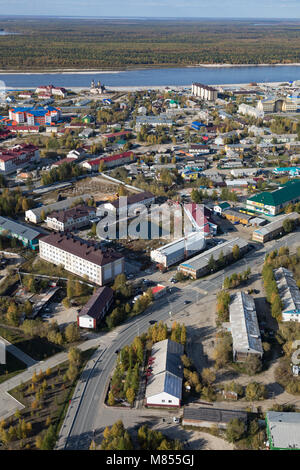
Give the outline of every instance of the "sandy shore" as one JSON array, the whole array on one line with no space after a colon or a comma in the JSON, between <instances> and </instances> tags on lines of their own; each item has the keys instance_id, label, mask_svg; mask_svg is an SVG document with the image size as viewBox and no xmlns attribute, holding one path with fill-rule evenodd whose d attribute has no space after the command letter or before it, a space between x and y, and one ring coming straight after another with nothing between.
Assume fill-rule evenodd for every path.
<instances>
[{"instance_id":1,"label":"sandy shore","mask_svg":"<svg viewBox=\"0 0 300 470\"><path fill-rule=\"evenodd\" d=\"M126 86L109 86L106 88L108 93L111 92L131 92L149 90L153 90L164 91L168 88L173 90L180 91L187 88L191 88L191 83L184 85L156 85ZM249 83L240 83L236 84L211 84L209 85L217 88L220 87L228 89L229 88L236 88L245 87L249 86ZM76 92L85 91L89 91L91 87L78 86L80 87L67 87L66 85L66 89ZM283 82L281 81L279 82L257 82L257 86L277 86ZM37 87L22 87L7 87L7 89L12 90L35 90ZM95 99L98 96L105 97L105 95L95 95ZM0 92L1 94L1 87Z\"/></svg>"},{"instance_id":2,"label":"sandy shore","mask_svg":"<svg viewBox=\"0 0 300 470\"><path fill-rule=\"evenodd\" d=\"M147 70L164 69L169 70L167 69L182 68L224 68L247 67L271 67L300 66L300 63L291 63L263 64L233 64L223 63L221 64L203 64L187 65L164 67L163 65L159 65L151 67L145 67L141 66L126 68L119 70L85 69L59 69L35 71L31 72L27 71L21 72L18 70L0 70L0 74L8 74L28 75L51 74L118 74L123 72L127 72L143 70L143 71Z\"/></svg>"}]
</instances>

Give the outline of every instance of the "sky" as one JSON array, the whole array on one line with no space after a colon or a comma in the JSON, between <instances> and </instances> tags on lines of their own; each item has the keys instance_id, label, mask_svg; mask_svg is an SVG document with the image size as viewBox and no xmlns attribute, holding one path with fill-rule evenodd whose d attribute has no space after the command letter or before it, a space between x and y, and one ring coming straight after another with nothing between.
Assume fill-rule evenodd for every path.
<instances>
[{"instance_id":1,"label":"sky","mask_svg":"<svg viewBox=\"0 0 300 470\"><path fill-rule=\"evenodd\" d=\"M300 18L300 0L42 0L0 0L0 9L1 15L41 15L50 16L113 17L191 17L249 18Z\"/></svg>"}]
</instances>

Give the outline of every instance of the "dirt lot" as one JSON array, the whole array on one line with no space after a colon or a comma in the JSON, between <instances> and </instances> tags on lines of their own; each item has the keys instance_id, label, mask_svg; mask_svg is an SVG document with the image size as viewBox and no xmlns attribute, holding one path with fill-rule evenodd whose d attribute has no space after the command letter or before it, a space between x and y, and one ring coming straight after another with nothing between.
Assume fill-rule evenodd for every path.
<instances>
[{"instance_id":1,"label":"dirt lot","mask_svg":"<svg viewBox=\"0 0 300 470\"><path fill-rule=\"evenodd\" d=\"M100 201L109 200L114 198L118 188L118 184L111 182L109 182L99 176L95 178L86 178L82 180L75 183L72 187L62 191L61 193L63 197L67 196L70 197L79 196L85 194L91 194L96 202Z\"/></svg>"}]
</instances>

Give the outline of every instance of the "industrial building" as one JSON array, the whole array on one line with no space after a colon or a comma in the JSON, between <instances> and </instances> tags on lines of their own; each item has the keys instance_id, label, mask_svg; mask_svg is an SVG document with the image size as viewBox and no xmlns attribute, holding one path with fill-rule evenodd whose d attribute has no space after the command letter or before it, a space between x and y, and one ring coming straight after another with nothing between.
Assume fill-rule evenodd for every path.
<instances>
[{"instance_id":1,"label":"industrial building","mask_svg":"<svg viewBox=\"0 0 300 470\"><path fill-rule=\"evenodd\" d=\"M202 253L179 265L178 270L179 271L186 275L191 276L194 278L198 278L207 274L210 272L209 264L211 257L217 262L222 251L225 261L229 261L233 259L232 251L234 246L237 245L240 251L240 256L247 252L248 248L248 242L241 238L237 237L233 239L220 244Z\"/></svg>"},{"instance_id":2,"label":"industrial building","mask_svg":"<svg viewBox=\"0 0 300 470\"><path fill-rule=\"evenodd\" d=\"M193 96L196 96L206 101L214 101L217 99L218 95L218 91L214 88L203 84L198 83L194 83L193 82L191 91Z\"/></svg>"},{"instance_id":3,"label":"industrial building","mask_svg":"<svg viewBox=\"0 0 300 470\"><path fill-rule=\"evenodd\" d=\"M249 215L238 211L239 210L231 209L231 208L223 211L223 213L222 213L225 218L233 223L240 223L244 225L248 225L250 221L250 220L254 217Z\"/></svg>"},{"instance_id":4,"label":"industrial building","mask_svg":"<svg viewBox=\"0 0 300 470\"><path fill-rule=\"evenodd\" d=\"M43 205L36 208L25 211L25 220L36 224L41 222L41 213L46 215L52 212L57 211L64 210L69 208L74 205L75 202L84 201L91 198L91 196L86 194L81 196L69 197L60 201L46 205Z\"/></svg>"},{"instance_id":5,"label":"industrial building","mask_svg":"<svg viewBox=\"0 0 300 470\"><path fill-rule=\"evenodd\" d=\"M252 297L241 291L233 295L229 308L230 326L230 330L232 335L233 345L233 359L237 362L243 362L250 356L254 355L261 358L263 355L263 349L257 317L255 303Z\"/></svg>"},{"instance_id":6,"label":"industrial building","mask_svg":"<svg viewBox=\"0 0 300 470\"><path fill-rule=\"evenodd\" d=\"M77 315L77 323L79 327L85 328L96 329L100 323L107 313L113 301L113 291L110 287L104 286L106 287L101 287L92 295L88 301Z\"/></svg>"},{"instance_id":7,"label":"industrial building","mask_svg":"<svg viewBox=\"0 0 300 470\"><path fill-rule=\"evenodd\" d=\"M294 223L298 223L300 218L299 214L295 212L287 214L277 217L274 221L263 227L259 228L254 231L252 235L252 239L259 242L264 243L274 238L279 235L282 235L284 231L283 226L283 222L288 219L294 221Z\"/></svg>"},{"instance_id":8,"label":"industrial building","mask_svg":"<svg viewBox=\"0 0 300 470\"><path fill-rule=\"evenodd\" d=\"M96 243L88 241L67 233L67 234L57 232L40 239L39 244L40 258L56 265L62 265L68 271L79 276L86 277L91 281L101 286L109 282L114 280L116 276L124 272L124 257L110 249L102 249L100 243Z\"/></svg>"},{"instance_id":9,"label":"industrial building","mask_svg":"<svg viewBox=\"0 0 300 470\"><path fill-rule=\"evenodd\" d=\"M158 248L154 250L151 250L150 254L151 260L162 265L167 268L173 265L194 254L198 253L205 248L205 238L202 233L193 232L186 236L171 242Z\"/></svg>"},{"instance_id":10,"label":"industrial building","mask_svg":"<svg viewBox=\"0 0 300 470\"><path fill-rule=\"evenodd\" d=\"M23 245L34 250L38 249L39 243L39 239L43 234L39 231L34 229L26 224L14 221L6 217L0 216L0 235L10 238L15 238L22 242Z\"/></svg>"},{"instance_id":11,"label":"industrial building","mask_svg":"<svg viewBox=\"0 0 300 470\"><path fill-rule=\"evenodd\" d=\"M202 427L209 428L217 426L220 429L226 429L229 422L233 419L237 419L244 422L245 426L247 425L247 421L248 415L246 411L238 410L222 409L211 407L200 407L196 408L192 407L184 407L184 411L182 421L182 425L185 426Z\"/></svg>"},{"instance_id":12,"label":"industrial building","mask_svg":"<svg viewBox=\"0 0 300 470\"><path fill-rule=\"evenodd\" d=\"M273 271L278 290L279 295L283 306L282 309L282 321L293 321L300 322L300 292L292 272L284 267L281 267Z\"/></svg>"},{"instance_id":13,"label":"industrial building","mask_svg":"<svg viewBox=\"0 0 300 470\"><path fill-rule=\"evenodd\" d=\"M271 192L265 191L261 193L255 195L250 198L246 202L246 208L250 211L264 214L270 216L274 216L284 211L284 209L287 205L296 203L296 202L300 201L300 179L293 179L284 184L278 189Z\"/></svg>"},{"instance_id":14,"label":"industrial building","mask_svg":"<svg viewBox=\"0 0 300 470\"><path fill-rule=\"evenodd\" d=\"M161 407L165 406L170 407L180 407L182 395L183 367L181 360L181 356L184 351L183 345L171 340L168 339L158 342L153 345L148 363L146 390L145 395L145 406Z\"/></svg>"},{"instance_id":15,"label":"industrial building","mask_svg":"<svg viewBox=\"0 0 300 470\"><path fill-rule=\"evenodd\" d=\"M265 421L266 419L266 425L268 440L268 447L272 450L300 450L300 413L294 412L283 412L267 411Z\"/></svg>"}]
</instances>

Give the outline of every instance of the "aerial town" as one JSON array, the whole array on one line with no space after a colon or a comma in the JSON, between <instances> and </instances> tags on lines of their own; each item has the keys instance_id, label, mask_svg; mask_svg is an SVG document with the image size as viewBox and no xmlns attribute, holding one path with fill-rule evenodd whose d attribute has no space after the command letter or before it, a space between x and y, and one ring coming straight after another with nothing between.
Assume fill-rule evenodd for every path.
<instances>
[{"instance_id":1,"label":"aerial town","mask_svg":"<svg viewBox=\"0 0 300 470\"><path fill-rule=\"evenodd\" d=\"M38 88L8 89L0 98L0 450L272 450L300 448L300 81L219 85L193 83L189 86L114 87L92 80L89 87L66 88L42 82Z\"/></svg>"}]
</instances>

